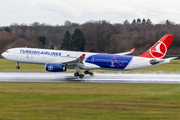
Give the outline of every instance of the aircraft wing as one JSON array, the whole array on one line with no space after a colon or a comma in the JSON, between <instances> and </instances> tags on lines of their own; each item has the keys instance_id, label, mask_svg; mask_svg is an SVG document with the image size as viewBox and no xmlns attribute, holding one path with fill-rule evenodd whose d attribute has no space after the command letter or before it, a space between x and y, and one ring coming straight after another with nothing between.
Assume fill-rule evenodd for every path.
<instances>
[{"instance_id":1,"label":"aircraft wing","mask_svg":"<svg viewBox=\"0 0 180 120\"><path fill-rule=\"evenodd\" d=\"M55 63L68 66L73 65L77 65L81 67L83 66L82 60L83 61L85 57L85 54L82 54L80 57L73 60L61 62L60 61L56 61L52 62Z\"/></svg>"},{"instance_id":2,"label":"aircraft wing","mask_svg":"<svg viewBox=\"0 0 180 120\"><path fill-rule=\"evenodd\" d=\"M135 48L134 48L129 51L127 52L117 53L113 55L125 55L133 53L135 50Z\"/></svg>"}]
</instances>

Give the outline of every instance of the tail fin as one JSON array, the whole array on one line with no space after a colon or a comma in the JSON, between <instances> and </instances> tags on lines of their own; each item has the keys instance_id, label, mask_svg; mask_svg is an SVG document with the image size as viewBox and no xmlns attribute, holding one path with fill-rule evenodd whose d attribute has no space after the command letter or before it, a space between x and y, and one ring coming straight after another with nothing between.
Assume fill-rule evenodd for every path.
<instances>
[{"instance_id":1,"label":"tail fin","mask_svg":"<svg viewBox=\"0 0 180 120\"><path fill-rule=\"evenodd\" d=\"M174 37L174 35L165 35L155 44L153 44L155 45L151 47L148 51L143 54L138 56L139 57L154 58L158 58L163 59L172 41Z\"/></svg>"}]
</instances>

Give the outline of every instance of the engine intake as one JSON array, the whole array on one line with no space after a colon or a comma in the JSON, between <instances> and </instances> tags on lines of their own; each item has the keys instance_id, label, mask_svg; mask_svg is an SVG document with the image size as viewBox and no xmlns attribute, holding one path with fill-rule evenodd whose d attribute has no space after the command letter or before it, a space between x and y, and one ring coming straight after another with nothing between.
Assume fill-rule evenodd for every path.
<instances>
[{"instance_id":1,"label":"engine intake","mask_svg":"<svg viewBox=\"0 0 180 120\"><path fill-rule=\"evenodd\" d=\"M60 64L52 63L47 63L45 66L46 71L53 72L61 72L66 71L66 66Z\"/></svg>"}]
</instances>

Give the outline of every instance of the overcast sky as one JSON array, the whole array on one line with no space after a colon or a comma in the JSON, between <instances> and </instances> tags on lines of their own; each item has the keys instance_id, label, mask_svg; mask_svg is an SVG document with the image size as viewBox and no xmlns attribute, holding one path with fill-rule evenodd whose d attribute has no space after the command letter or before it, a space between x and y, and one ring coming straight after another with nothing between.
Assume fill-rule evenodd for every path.
<instances>
[{"instance_id":1,"label":"overcast sky","mask_svg":"<svg viewBox=\"0 0 180 120\"><path fill-rule=\"evenodd\" d=\"M176 23L180 23L180 0L0 0L0 26L8 26L13 23L17 23L20 24L24 23L29 24L34 22L45 23L53 25L63 25L66 20L76 23L82 24L90 20L106 20L112 23L123 23L127 19L131 23L133 19L138 19L136 18L144 19L142 18L149 19L154 23L159 23L168 19Z\"/></svg>"}]
</instances>

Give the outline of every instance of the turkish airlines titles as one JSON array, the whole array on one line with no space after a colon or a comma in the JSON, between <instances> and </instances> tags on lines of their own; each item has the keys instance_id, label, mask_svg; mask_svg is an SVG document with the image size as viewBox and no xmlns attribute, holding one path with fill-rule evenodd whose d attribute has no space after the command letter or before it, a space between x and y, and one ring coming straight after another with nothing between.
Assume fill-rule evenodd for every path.
<instances>
[{"instance_id":1,"label":"turkish airlines titles","mask_svg":"<svg viewBox=\"0 0 180 120\"><path fill-rule=\"evenodd\" d=\"M56 52L50 51L52 52L48 51L44 51L32 50L26 50L20 49L20 53L23 54L21 53L25 54L29 54L42 55L40 54L46 55L57 56L61 56L61 52Z\"/></svg>"}]
</instances>

